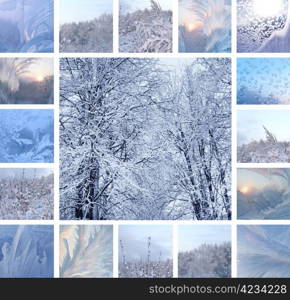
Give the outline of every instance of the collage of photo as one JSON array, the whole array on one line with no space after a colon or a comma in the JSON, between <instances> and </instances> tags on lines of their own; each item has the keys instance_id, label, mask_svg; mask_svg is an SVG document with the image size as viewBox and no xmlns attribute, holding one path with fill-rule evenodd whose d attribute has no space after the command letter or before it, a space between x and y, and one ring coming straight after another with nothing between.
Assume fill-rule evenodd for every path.
<instances>
[{"instance_id":1,"label":"collage of photo","mask_svg":"<svg viewBox=\"0 0 290 300\"><path fill-rule=\"evenodd\" d=\"M233 278L269 278L290 277L290 132L290 84L290 0L0 0L0 278Z\"/></svg>"}]
</instances>

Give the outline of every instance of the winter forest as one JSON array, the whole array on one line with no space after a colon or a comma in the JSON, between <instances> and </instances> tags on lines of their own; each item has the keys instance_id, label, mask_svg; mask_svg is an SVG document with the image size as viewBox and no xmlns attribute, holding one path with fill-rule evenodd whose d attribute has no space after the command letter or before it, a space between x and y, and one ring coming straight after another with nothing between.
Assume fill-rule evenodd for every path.
<instances>
[{"instance_id":1,"label":"winter forest","mask_svg":"<svg viewBox=\"0 0 290 300\"><path fill-rule=\"evenodd\" d=\"M49 278L53 277L54 271L54 245L53 226L29 225L0 225L0 278Z\"/></svg>"},{"instance_id":2,"label":"winter forest","mask_svg":"<svg viewBox=\"0 0 290 300\"><path fill-rule=\"evenodd\" d=\"M0 110L0 136L1 140L0 149L0 163L52 163L54 159L54 121L53 110L19 109L11 109L7 110Z\"/></svg>"},{"instance_id":3,"label":"winter forest","mask_svg":"<svg viewBox=\"0 0 290 300\"><path fill-rule=\"evenodd\" d=\"M0 58L0 104L53 104L54 81L53 78L53 60L45 58Z\"/></svg>"},{"instance_id":4,"label":"winter forest","mask_svg":"<svg viewBox=\"0 0 290 300\"><path fill-rule=\"evenodd\" d=\"M53 175L52 170L48 169L1 169L0 180L0 220L11 219L15 220L28 219L35 219L39 220L44 219L53 219L54 196L53 189Z\"/></svg>"},{"instance_id":5,"label":"winter forest","mask_svg":"<svg viewBox=\"0 0 290 300\"><path fill-rule=\"evenodd\" d=\"M60 52L99 52L104 53L113 51L113 27L112 4L112 0L62 0L60 3L60 18L61 22L60 31Z\"/></svg>"},{"instance_id":6,"label":"winter forest","mask_svg":"<svg viewBox=\"0 0 290 300\"><path fill-rule=\"evenodd\" d=\"M119 36L120 44L120 52L142 52L144 53L157 52L161 53L172 52L172 0L138 0L133 2L128 0L120 0L120 6Z\"/></svg>"},{"instance_id":7,"label":"winter forest","mask_svg":"<svg viewBox=\"0 0 290 300\"><path fill-rule=\"evenodd\" d=\"M238 273L238 277L247 278L289 278L290 274L290 225L262 225L242 226L240 225L237 232L238 236L238 263L237 267Z\"/></svg>"},{"instance_id":8,"label":"winter forest","mask_svg":"<svg viewBox=\"0 0 290 300\"><path fill-rule=\"evenodd\" d=\"M290 52L290 17L289 0L237 0L237 48L238 52Z\"/></svg>"},{"instance_id":9,"label":"winter forest","mask_svg":"<svg viewBox=\"0 0 290 300\"><path fill-rule=\"evenodd\" d=\"M172 227L167 225L156 226L156 225L127 225L119 227L119 278L171 278L173 274L172 247Z\"/></svg>"},{"instance_id":10,"label":"winter forest","mask_svg":"<svg viewBox=\"0 0 290 300\"><path fill-rule=\"evenodd\" d=\"M113 226L106 226L102 225L98 226L84 225L62 225L60 228L60 277L67 278L107 278L112 277L113 269Z\"/></svg>"},{"instance_id":11,"label":"winter forest","mask_svg":"<svg viewBox=\"0 0 290 300\"><path fill-rule=\"evenodd\" d=\"M178 266L178 278L231 278L231 239L230 226L218 225L199 225L197 226L179 226L179 243Z\"/></svg>"},{"instance_id":12,"label":"winter forest","mask_svg":"<svg viewBox=\"0 0 290 300\"><path fill-rule=\"evenodd\" d=\"M53 52L54 44L53 40L54 38L54 14L53 9L54 4L53 0L2 0L0 3L0 52Z\"/></svg>"},{"instance_id":13,"label":"winter forest","mask_svg":"<svg viewBox=\"0 0 290 300\"><path fill-rule=\"evenodd\" d=\"M179 0L179 52L186 52L190 53L197 52L231 52L231 0Z\"/></svg>"},{"instance_id":14,"label":"winter forest","mask_svg":"<svg viewBox=\"0 0 290 300\"><path fill-rule=\"evenodd\" d=\"M226 220L231 218L231 194L230 190L231 164L231 61L225 58L207 59L148 59L126 58L63 58L60 62L61 73L60 96L60 169L60 213L62 219L115 220Z\"/></svg>"},{"instance_id":15,"label":"winter forest","mask_svg":"<svg viewBox=\"0 0 290 300\"><path fill-rule=\"evenodd\" d=\"M238 162L243 163L286 163L290 162L290 149L289 130L288 130L290 123L288 110L240 110L238 113L238 145L237 154Z\"/></svg>"}]
</instances>

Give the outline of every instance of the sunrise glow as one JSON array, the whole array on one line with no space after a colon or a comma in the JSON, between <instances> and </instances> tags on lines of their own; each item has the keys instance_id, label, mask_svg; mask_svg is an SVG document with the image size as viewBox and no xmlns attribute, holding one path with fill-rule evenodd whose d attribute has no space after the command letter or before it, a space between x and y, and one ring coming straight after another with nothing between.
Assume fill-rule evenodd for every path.
<instances>
[{"instance_id":1,"label":"sunrise glow","mask_svg":"<svg viewBox=\"0 0 290 300\"><path fill-rule=\"evenodd\" d=\"M256 15L257 15L261 17L269 17L274 16L280 14L283 10L284 4L284 0L253 0L253 9Z\"/></svg>"}]
</instances>

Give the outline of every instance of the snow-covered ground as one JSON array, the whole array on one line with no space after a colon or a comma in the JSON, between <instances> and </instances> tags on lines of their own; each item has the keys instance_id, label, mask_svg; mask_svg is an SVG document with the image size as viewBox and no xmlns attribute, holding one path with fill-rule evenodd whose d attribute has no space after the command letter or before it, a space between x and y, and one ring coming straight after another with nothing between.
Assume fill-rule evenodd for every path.
<instances>
[{"instance_id":1,"label":"snow-covered ground","mask_svg":"<svg viewBox=\"0 0 290 300\"><path fill-rule=\"evenodd\" d=\"M53 219L54 196L53 189L53 175L33 176L27 176L25 172L27 172L24 168L21 175L15 176L8 176L5 178L1 177L0 182L0 219L4 220L7 219L19 220L28 219L36 219L40 220L47 219ZM28 172L33 172L30 168ZM35 174L37 171L35 168Z\"/></svg>"}]
</instances>

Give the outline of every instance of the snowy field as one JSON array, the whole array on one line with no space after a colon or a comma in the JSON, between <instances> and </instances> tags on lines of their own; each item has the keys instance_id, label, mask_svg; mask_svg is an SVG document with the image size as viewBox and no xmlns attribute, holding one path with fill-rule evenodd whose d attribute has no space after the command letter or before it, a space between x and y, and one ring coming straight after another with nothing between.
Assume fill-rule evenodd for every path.
<instances>
[{"instance_id":1,"label":"snowy field","mask_svg":"<svg viewBox=\"0 0 290 300\"><path fill-rule=\"evenodd\" d=\"M172 247L172 226L139 225L127 226L119 226L119 277L124 278L170 278L173 276Z\"/></svg>"},{"instance_id":2,"label":"snowy field","mask_svg":"<svg viewBox=\"0 0 290 300\"><path fill-rule=\"evenodd\" d=\"M289 133L288 129L290 124L289 113L287 110L240 110L238 113L238 141L237 158L239 163L290 163L290 146Z\"/></svg>"},{"instance_id":3,"label":"snowy field","mask_svg":"<svg viewBox=\"0 0 290 300\"><path fill-rule=\"evenodd\" d=\"M53 175L52 170L48 169L0 169L0 219L5 220L10 219L14 220L33 219L41 220L48 219L53 219L54 196L53 185Z\"/></svg>"},{"instance_id":4,"label":"snowy field","mask_svg":"<svg viewBox=\"0 0 290 300\"><path fill-rule=\"evenodd\" d=\"M14 225L0 225L0 278L49 278L53 277L54 271L53 226L27 225L16 226Z\"/></svg>"},{"instance_id":5,"label":"snowy field","mask_svg":"<svg viewBox=\"0 0 290 300\"><path fill-rule=\"evenodd\" d=\"M172 52L172 11L163 9L162 4L156 0L152 0L136 1L137 3L136 7L132 10L128 0L121 0L120 3L121 7L120 12L119 35L120 45L120 52L146 53L155 52L163 53ZM169 0L162 1L170 4ZM147 4L144 9L144 4ZM141 7L137 4L140 3Z\"/></svg>"},{"instance_id":6,"label":"snowy field","mask_svg":"<svg viewBox=\"0 0 290 300\"><path fill-rule=\"evenodd\" d=\"M231 161L231 76L229 59L187 59L178 61L173 59L100 58L61 59L60 126L60 140L61 168L60 183L61 219L127 220L176 220L180 219L215 220L231 218L231 197L230 193Z\"/></svg>"}]
</instances>

